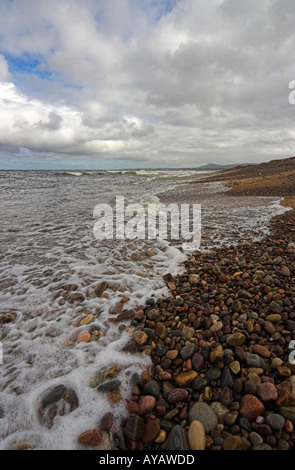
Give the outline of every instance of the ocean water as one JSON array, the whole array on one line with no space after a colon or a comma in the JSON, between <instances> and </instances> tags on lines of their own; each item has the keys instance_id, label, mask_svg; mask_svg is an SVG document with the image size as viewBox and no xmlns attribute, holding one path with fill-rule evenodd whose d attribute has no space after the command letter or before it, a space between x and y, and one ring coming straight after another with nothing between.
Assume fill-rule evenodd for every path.
<instances>
[{"instance_id":1,"label":"ocean water","mask_svg":"<svg viewBox=\"0 0 295 470\"><path fill-rule=\"evenodd\" d=\"M109 312L122 297L127 297L126 310L145 303L148 298L170 295L161 277L169 272L175 274L182 272L182 265L189 253L183 252L180 241L158 240L97 240L92 232L96 220L93 214L95 205L105 203L114 206L116 196L124 196L126 204L139 203L145 207L153 202L202 204L202 250L214 249L222 244L230 244L245 240L252 241L268 234L270 218L285 211L278 198L236 198L228 196L226 187L220 183L194 183L208 175L192 170L139 170L133 171L0 171L1 251L0 274L0 316L11 312L16 317L14 322L0 326L0 337L3 359L0 371L0 449L6 449L21 441L28 441L34 449L80 449L77 438L82 432L96 427L105 412L112 411L118 427L126 412L124 401L111 406L106 395L91 387L90 382L103 368L118 365L121 370L117 378L121 381L120 392L126 398L132 389L131 376L149 365L149 358L121 351L131 338L129 330L123 331L109 319L115 317ZM70 412L67 408L53 419L50 426L39 417L40 404L47 390L61 384L74 391L79 401L79 407ZM94 287L104 281L108 283L107 296L98 299L94 294ZM76 343L77 334L89 330L96 340L88 343ZM83 302L70 302L66 296L69 291L83 294ZM81 320L90 314L94 317L89 325L79 327ZM103 445L108 448L107 435Z\"/></svg>"}]
</instances>

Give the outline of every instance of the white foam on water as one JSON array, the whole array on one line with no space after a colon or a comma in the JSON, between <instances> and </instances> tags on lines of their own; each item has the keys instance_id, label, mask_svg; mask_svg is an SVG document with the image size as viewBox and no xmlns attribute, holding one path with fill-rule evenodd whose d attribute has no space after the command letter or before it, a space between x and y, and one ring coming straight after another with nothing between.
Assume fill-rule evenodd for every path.
<instances>
[{"instance_id":1,"label":"white foam on water","mask_svg":"<svg viewBox=\"0 0 295 470\"><path fill-rule=\"evenodd\" d=\"M176 188L175 176L162 178L163 171L153 183L148 176L141 185L139 192L135 192L131 184L142 182L142 176L128 173L107 175L102 177L100 173L92 172L76 179L74 186L71 178L53 173L28 173L4 174L4 183L0 198L3 215L2 219L0 281L1 303L0 313L13 313L17 315L14 322L0 327L0 338L3 348L3 363L0 367L0 406L5 414L0 421L0 449L6 449L18 441L29 440L36 449L79 449L78 436L84 431L97 427L102 416L109 411L113 411L118 427L126 413L125 404L111 405L105 395L90 387L90 380L103 368L117 364L122 368L118 378L121 382L120 392L126 399L131 389L131 375L149 366L151 360L146 356L121 352L131 338L129 332L121 332L116 325L110 322L110 310L124 296L129 297L126 310L143 304L151 297L165 297L170 294L161 277L169 272L174 275L183 272L182 264L188 255L166 240L96 240L93 234L93 209L100 202L112 203L116 195L126 195L126 203L157 204L168 189ZM195 202L202 203L204 216L204 230L210 239L204 249L233 241L246 234L261 236L268 232L270 218L285 211L278 198L239 199L238 205L234 198L228 198L221 184L205 186L202 201L197 193ZM62 416L56 416L50 429L40 421L38 411L44 393L52 387L61 384L74 390L79 400L79 408ZM57 292L62 292L65 285L76 285L76 291L84 295L85 301L60 304L61 297L55 298ZM99 331L99 340L88 343L77 343L73 336L90 329ZM93 289L102 281L108 282L107 298L95 298ZM90 313L94 316L93 321L88 326L78 326L80 320ZM210 201L210 195L215 192L218 196ZM184 172L185 183L191 176ZM186 202L193 200L191 191ZM222 232L228 232L226 237L221 237Z\"/></svg>"}]
</instances>

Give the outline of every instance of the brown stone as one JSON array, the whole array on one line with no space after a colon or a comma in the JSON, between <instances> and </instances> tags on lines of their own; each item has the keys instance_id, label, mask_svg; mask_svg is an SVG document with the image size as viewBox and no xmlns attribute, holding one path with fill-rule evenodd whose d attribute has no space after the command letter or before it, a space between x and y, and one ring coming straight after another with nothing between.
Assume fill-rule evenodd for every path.
<instances>
[{"instance_id":1,"label":"brown stone","mask_svg":"<svg viewBox=\"0 0 295 470\"><path fill-rule=\"evenodd\" d=\"M159 323L156 324L156 336L161 339L164 340L167 336L167 329L165 325L159 322Z\"/></svg>"},{"instance_id":2,"label":"brown stone","mask_svg":"<svg viewBox=\"0 0 295 470\"><path fill-rule=\"evenodd\" d=\"M180 402L186 400L188 397L188 391L184 388L179 388L172 390L169 394L167 400L169 404L170 402L171 404Z\"/></svg>"},{"instance_id":3,"label":"brown stone","mask_svg":"<svg viewBox=\"0 0 295 470\"><path fill-rule=\"evenodd\" d=\"M276 386L271 383L262 383L257 385L257 389L259 397L260 397L263 402L274 401L277 399L277 395L278 397Z\"/></svg>"},{"instance_id":4,"label":"brown stone","mask_svg":"<svg viewBox=\"0 0 295 470\"><path fill-rule=\"evenodd\" d=\"M287 266L283 266L285 267L282 267L281 272L282 275L286 277L290 277L291 275L289 268Z\"/></svg>"},{"instance_id":5,"label":"brown stone","mask_svg":"<svg viewBox=\"0 0 295 470\"><path fill-rule=\"evenodd\" d=\"M169 350L166 354L166 358L172 360L176 359L178 357L178 353L179 354L177 350Z\"/></svg>"},{"instance_id":6,"label":"brown stone","mask_svg":"<svg viewBox=\"0 0 295 470\"><path fill-rule=\"evenodd\" d=\"M191 370L191 371L184 372L178 375L175 379L176 384L180 387L187 387L198 375L195 371Z\"/></svg>"},{"instance_id":7,"label":"brown stone","mask_svg":"<svg viewBox=\"0 0 295 470\"><path fill-rule=\"evenodd\" d=\"M253 350L253 352L261 357L266 358L270 358L271 355L269 350L265 347L260 345L254 345Z\"/></svg>"},{"instance_id":8,"label":"brown stone","mask_svg":"<svg viewBox=\"0 0 295 470\"><path fill-rule=\"evenodd\" d=\"M224 450L231 450L229 451L236 450L247 450L246 444L244 442L241 437L237 436L229 436L224 439L223 446Z\"/></svg>"},{"instance_id":9,"label":"brown stone","mask_svg":"<svg viewBox=\"0 0 295 470\"><path fill-rule=\"evenodd\" d=\"M102 440L102 436L101 432L97 429L93 429L85 432L79 436L78 441L83 444L89 446L98 446Z\"/></svg>"},{"instance_id":10,"label":"brown stone","mask_svg":"<svg viewBox=\"0 0 295 470\"><path fill-rule=\"evenodd\" d=\"M90 333L86 331L87 332L81 332L83 333L79 334L77 341L78 343L87 342L85 343L89 342L90 338L91 338L91 334Z\"/></svg>"},{"instance_id":11,"label":"brown stone","mask_svg":"<svg viewBox=\"0 0 295 470\"><path fill-rule=\"evenodd\" d=\"M100 424L100 428L102 431L106 431L110 429L111 429L112 425L113 425L113 421L114 417L112 413L111 412L107 412L102 418Z\"/></svg>"},{"instance_id":12,"label":"brown stone","mask_svg":"<svg viewBox=\"0 0 295 470\"><path fill-rule=\"evenodd\" d=\"M148 338L147 334L142 331L135 331L132 335L133 338L135 342L139 345L143 345L147 343Z\"/></svg>"},{"instance_id":13,"label":"brown stone","mask_svg":"<svg viewBox=\"0 0 295 470\"><path fill-rule=\"evenodd\" d=\"M156 398L152 396L143 396L140 401L139 404L139 413L140 415L144 415L148 413L154 409L156 405Z\"/></svg>"},{"instance_id":14,"label":"brown stone","mask_svg":"<svg viewBox=\"0 0 295 470\"><path fill-rule=\"evenodd\" d=\"M127 407L129 414L134 414L139 415L140 413L140 408L138 403L132 400L127 399L126 402Z\"/></svg>"},{"instance_id":15,"label":"brown stone","mask_svg":"<svg viewBox=\"0 0 295 470\"><path fill-rule=\"evenodd\" d=\"M227 340L227 344L230 346L239 346L243 345L246 339L245 335L241 333L236 333L228 335Z\"/></svg>"},{"instance_id":16,"label":"brown stone","mask_svg":"<svg viewBox=\"0 0 295 470\"><path fill-rule=\"evenodd\" d=\"M144 444L148 444L152 442L157 438L160 433L161 430L160 425L157 420L154 420L150 421L146 424L145 425L143 433L141 440Z\"/></svg>"},{"instance_id":17,"label":"brown stone","mask_svg":"<svg viewBox=\"0 0 295 470\"><path fill-rule=\"evenodd\" d=\"M291 384L285 381L286 382L283 382L277 386L277 392L278 396L277 397L276 404L281 407L282 406L294 406L295 404L295 398L292 394L291 388Z\"/></svg>"},{"instance_id":18,"label":"brown stone","mask_svg":"<svg viewBox=\"0 0 295 470\"><path fill-rule=\"evenodd\" d=\"M97 297L101 297L104 292L108 287L108 283L107 282L103 282L101 283L94 288L94 292Z\"/></svg>"},{"instance_id":19,"label":"brown stone","mask_svg":"<svg viewBox=\"0 0 295 470\"><path fill-rule=\"evenodd\" d=\"M258 398L253 395L248 394L248 395L243 396L240 403L240 414L244 417L248 419L250 421L255 421L257 417L263 414L265 410L265 408L263 404Z\"/></svg>"}]
</instances>

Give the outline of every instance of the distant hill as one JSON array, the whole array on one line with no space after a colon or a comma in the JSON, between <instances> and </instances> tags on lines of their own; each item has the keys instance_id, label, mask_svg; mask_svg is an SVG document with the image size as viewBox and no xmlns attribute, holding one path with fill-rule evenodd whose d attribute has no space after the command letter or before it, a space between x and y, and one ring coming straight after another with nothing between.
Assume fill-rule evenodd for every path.
<instances>
[{"instance_id":1,"label":"distant hill","mask_svg":"<svg viewBox=\"0 0 295 470\"><path fill-rule=\"evenodd\" d=\"M248 163L238 164L222 165L218 164L210 163L197 168L196 169L196 170L205 171L210 171L229 170L238 167L250 166L249 165L251 164Z\"/></svg>"},{"instance_id":2,"label":"distant hill","mask_svg":"<svg viewBox=\"0 0 295 470\"><path fill-rule=\"evenodd\" d=\"M227 169L207 177L206 181L210 182L217 181L226 181L231 190L228 194L247 196L273 196L286 198L282 204L295 208L295 157L284 159L274 160L256 165L250 165L243 167L236 167L232 169Z\"/></svg>"}]
</instances>

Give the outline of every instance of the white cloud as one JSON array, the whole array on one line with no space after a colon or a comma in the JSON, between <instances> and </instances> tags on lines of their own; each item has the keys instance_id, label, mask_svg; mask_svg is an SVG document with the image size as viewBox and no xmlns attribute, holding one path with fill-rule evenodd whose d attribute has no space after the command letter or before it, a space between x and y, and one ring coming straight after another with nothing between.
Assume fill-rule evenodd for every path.
<instances>
[{"instance_id":1,"label":"white cloud","mask_svg":"<svg viewBox=\"0 0 295 470\"><path fill-rule=\"evenodd\" d=\"M6 82L10 80L11 76L8 65L3 55L0 54L0 82Z\"/></svg>"},{"instance_id":2,"label":"white cloud","mask_svg":"<svg viewBox=\"0 0 295 470\"><path fill-rule=\"evenodd\" d=\"M0 115L0 145L27 148L33 153L42 151L72 155L80 154L94 156L153 162L159 160L159 164L194 165L208 161L253 161L287 156L293 153L293 125L295 108L288 103L288 83L295 78L295 69L292 61L295 38L294 24L295 14L291 0L261 0L258 8L255 0L154 0L99 0L64 0L16 0L0 2L0 47L4 55L0 57L1 104ZM23 71L8 70L6 57L37 58L40 63L30 77ZM46 70L52 78L43 78L40 72ZM4 83L18 79L18 87Z\"/></svg>"}]
</instances>

